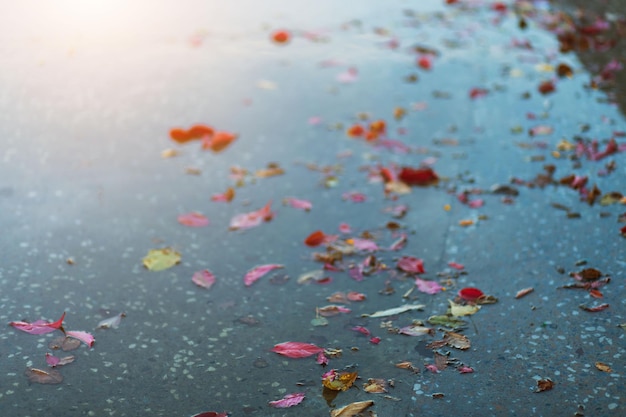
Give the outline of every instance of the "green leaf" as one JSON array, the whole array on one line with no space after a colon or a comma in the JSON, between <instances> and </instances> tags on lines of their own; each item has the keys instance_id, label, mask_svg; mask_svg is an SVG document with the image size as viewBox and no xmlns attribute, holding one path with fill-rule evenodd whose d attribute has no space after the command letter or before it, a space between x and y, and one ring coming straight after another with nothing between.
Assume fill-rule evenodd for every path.
<instances>
[{"instance_id":1,"label":"green leaf","mask_svg":"<svg viewBox=\"0 0 626 417\"><path fill-rule=\"evenodd\" d=\"M143 258L143 265L148 269L152 271L159 271L167 269L181 262L181 254L174 250L170 248L163 248L161 249L153 249L149 251L147 256Z\"/></svg>"}]
</instances>

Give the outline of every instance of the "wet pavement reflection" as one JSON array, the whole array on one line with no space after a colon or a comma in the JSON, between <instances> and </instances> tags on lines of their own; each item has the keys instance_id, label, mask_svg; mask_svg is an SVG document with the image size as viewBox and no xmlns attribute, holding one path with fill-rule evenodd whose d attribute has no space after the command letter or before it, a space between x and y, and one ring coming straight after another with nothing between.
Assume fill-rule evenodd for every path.
<instances>
[{"instance_id":1,"label":"wet pavement reflection","mask_svg":"<svg viewBox=\"0 0 626 417\"><path fill-rule=\"evenodd\" d=\"M0 373L0 415L11 416L271 416L624 415L624 397L626 221L623 156L626 146L623 38L626 14L619 2L431 0L345 3L325 1L142 2L64 0L33 10L31 2L14 3L0 21L0 141L0 200L3 260L0 266Z\"/></svg>"}]
</instances>

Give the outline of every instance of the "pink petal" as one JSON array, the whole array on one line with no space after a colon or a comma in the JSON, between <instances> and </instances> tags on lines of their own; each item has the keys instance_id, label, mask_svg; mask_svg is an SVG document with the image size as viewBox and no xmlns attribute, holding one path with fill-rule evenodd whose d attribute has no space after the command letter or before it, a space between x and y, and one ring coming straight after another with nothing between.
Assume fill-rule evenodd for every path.
<instances>
[{"instance_id":1,"label":"pink petal","mask_svg":"<svg viewBox=\"0 0 626 417\"><path fill-rule=\"evenodd\" d=\"M355 68L350 68L345 72L341 73L337 75L336 79L340 82L345 83L352 83L358 80L358 70Z\"/></svg>"},{"instance_id":2,"label":"pink petal","mask_svg":"<svg viewBox=\"0 0 626 417\"><path fill-rule=\"evenodd\" d=\"M397 251L403 249L407 241L407 237L405 233L401 234L400 238L393 242L389 248L389 250L392 250Z\"/></svg>"},{"instance_id":3,"label":"pink petal","mask_svg":"<svg viewBox=\"0 0 626 417\"><path fill-rule=\"evenodd\" d=\"M244 279L244 283L246 286L250 286L264 275L273 270L283 268L283 265L275 264L268 264L264 265L258 266L252 269L245 274Z\"/></svg>"},{"instance_id":4,"label":"pink petal","mask_svg":"<svg viewBox=\"0 0 626 417\"><path fill-rule=\"evenodd\" d=\"M460 373L472 373L474 372L473 368L470 367L465 365L463 365L458 368L457 368Z\"/></svg>"},{"instance_id":5,"label":"pink petal","mask_svg":"<svg viewBox=\"0 0 626 417\"><path fill-rule=\"evenodd\" d=\"M360 326L355 326L350 329L352 330L361 333L367 336L371 336L371 332L366 327Z\"/></svg>"},{"instance_id":6,"label":"pink petal","mask_svg":"<svg viewBox=\"0 0 626 417\"><path fill-rule=\"evenodd\" d=\"M379 248L375 242L368 239L354 238L352 239L353 245L354 247L359 250L368 251L377 251Z\"/></svg>"},{"instance_id":7,"label":"pink petal","mask_svg":"<svg viewBox=\"0 0 626 417\"><path fill-rule=\"evenodd\" d=\"M269 405L275 408L286 408L294 406L302 402L305 397L304 391L299 393L287 394L281 400L271 401L270 400Z\"/></svg>"},{"instance_id":8,"label":"pink petal","mask_svg":"<svg viewBox=\"0 0 626 417\"><path fill-rule=\"evenodd\" d=\"M346 234L351 233L352 230L349 224L345 223L341 223L339 226L339 231Z\"/></svg>"},{"instance_id":9,"label":"pink petal","mask_svg":"<svg viewBox=\"0 0 626 417\"><path fill-rule=\"evenodd\" d=\"M45 354L46 362L49 366L54 367L58 365L61 359L49 353L47 353Z\"/></svg>"},{"instance_id":10,"label":"pink petal","mask_svg":"<svg viewBox=\"0 0 626 417\"><path fill-rule=\"evenodd\" d=\"M183 225L190 227L204 227L209 225L209 219L200 213L196 212L189 212L191 213L183 214L178 216L178 222Z\"/></svg>"},{"instance_id":11,"label":"pink petal","mask_svg":"<svg viewBox=\"0 0 626 417\"><path fill-rule=\"evenodd\" d=\"M200 270L202 271L195 272L192 277L192 282L197 285L204 288L209 289L216 281L214 274L207 270Z\"/></svg>"},{"instance_id":12,"label":"pink petal","mask_svg":"<svg viewBox=\"0 0 626 417\"><path fill-rule=\"evenodd\" d=\"M38 320L32 323L25 322L19 321L9 323L12 327L30 334L34 334L37 335L50 333L56 330L61 328L65 315L65 311L60 319L55 322L47 322L43 320Z\"/></svg>"},{"instance_id":13,"label":"pink petal","mask_svg":"<svg viewBox=\"0 0 626 417\"><path fill-rule=\"evenodd\" d=\"M429 365L425 365L426 369L427 369L433 373L439 373L439 370L436 365L432 364L427 364Z\"/></svg>"},{"instance_id":14,"label":"pink petal","mask_svg":"<svg viewBox=\"0 0 626 417\"><path fill-rule=\"evenodd\" d=\"M95 342L95 338L90 333L82 331L66 331L66 335L73 338L77 339L81 341L90 347L94 347L93 346Z\"/></svg>"},{"instance_id":15,"label":"pink petal","mask_svg":"<svg viewBox=\"0 0 626 417\"><path fill-rule=\"evenodd\" d=\"M270 351L292 358L302 358L318 354L318 353L323 352L322 348L312 344L301 342L286 342L275 345Z\"/></svg>"},{"instance_id":16,"label":"pink petal","mask_svg":"<svg viewBox=\"0 0 626 417\"><path fill-rule=\"evenodd\" d=\"M435 281L423 280L419 278L416 278L415 282L417 286L419 291L429 294L435 294L441 291L444 288Z\"/></svg>"},{"instance_id":17,"label":"pink petal","mask_svg":"<svg viewBox=\"0 0 626 417\"><path fill-rule=\"evenodd\" d=\"M366 201L366 195L362 193L354 191L349 191L351 192L347 192L343 193L342 198L345 200L349 200L356 203L360 203Z\"/></svg>"},{"instance_id":18,"label":"pink petal","mask_svg":"<svg viewBox=\"0 0 626 417\"><path fill-rule=\"evenodd\" d=\"M449 263L448 261L448 266L450 266L450 267L458 270L462 270L464 269L464 265L456 262L450 261Z\"/></svg>"},{"instance_id":19,"label":"pink petal","mask_svg":"<svg viewBox=\"0 0 626 417\"><path fill-rule=\"evenodd\" d=\"M246 229L258 226L263 222L269 221L273 218L274 214L271 210L271 200L267 205L260 209L252 212L235 215L231 220L229 226L231 230Z\"/></svg>"},{"instance_id":20,"label":"pink petal","mask_svg":"<svg viewBox=\"0 0 626 417\"><path fill-rule=\"evenodd\" d=\"M328 356L327 358L322 351L317 354L316 362L319 364L324 366L328 364L329 362Z\"/></svg>"},{"instance_id":21,"label":"pink petal","mask_svg":"<svg viewBox=\"0 0 626 417\"><path fill-rule=\"evenodd\" d=\"M404 256L398 260L397 264L397 268L409 273L424 273L425 271L423 261L422 259L417 258L409 256Z\"/></svg>"},{"instance_id":22,"label":"pink petal","mask_svg":"<svg viewBox=\"0 0 626 417\"><path fill-rule=\"evenodd\" d=\"M369 342L376 345L380 343L382 339L379 337L374 337L370 338Z\"/></svg>"},{"instance_id":23,"label":"pink petal","mask_svg":"<svg viewBox=\"0 0 626 417\"><path fill-rule=\"evenodd\" d=\"M294 208L309 211L312 209L312 204L310 201L288 197L283 200L285 204L287 204Z\"/></svg>"}]
</instances>

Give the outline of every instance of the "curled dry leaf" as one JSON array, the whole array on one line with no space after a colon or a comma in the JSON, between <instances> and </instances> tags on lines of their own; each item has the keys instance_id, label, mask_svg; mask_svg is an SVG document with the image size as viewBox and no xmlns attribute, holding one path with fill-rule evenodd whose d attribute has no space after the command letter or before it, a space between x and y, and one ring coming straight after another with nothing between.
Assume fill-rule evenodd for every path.
<instances>
[{"instance_id":1,"label":"curled dry leaf","mask_svg":"<svg viewBox=\"0 0 626 417\"><path fill-rule=\"evenodd\" d=\"M58 384L63 381L63 377L57 370L51 369L47 370L43 370L35 368L27 368L25 373L30 383L49 384Z\"/></svg>"},{"instance_id":2,"label":"curled dry leaf","mask_svg":"<svg viewBox=\"0 0 626 417\"><path fill-rule=\"evenodd\" d=\"M537 387L534 392L538 393L541 392L550 390L554 387L554 383L551 379L547 378L543 379L537 380Z\"/></svg>"},{"instance_id":3,"label":"curled dry leaf","mask_svg":"<svg viewBox=\"0 0 626 417\"><path fill-rule=\"evenodd\" d=\"M368 400L370 401L366 401L354 402L343 407L336 409L330 411L330 417L353 417L357 415L373 405L374 405L374 401Z\"/></svg>"},{"instance_id":4,"label":"curled dry leaf","mask_svg":"<svg viewBox=\"0 0 626 417\"><path fill-rule=\"evenodd\" d=\"M480 306L476 305L463 305L455 303L451 300L449 300L450 308L450 314L455 317L465 316L474 314L480 310Z\"/></svg>"},{"instance_id":5,"label":"curled dry leaf","mask_svg":"<svg viewBox=\"0 0 626 417\"><path fill-rule=\"evenodd\" d=\"M602 362L596 362L595 365L596 368L601 371L609 373L612 373L613 371L610 366Z\"/></svg>"},{"instance_id":6,"label":"curled dry leaf","mask_svg":"<svg viewBox=\"0 0 626 417\"><path fill-rule=\"evenodd\" d=\"M334 368L322 375L322 382L323 386L331 390L336 391L345 391L349 389L354 383L358 376L358 372L338 372Z\"/></svg>"},{"instance_id":7,"label":"curled dry leaf","mask_svg":"<svg viewBox=\"0 0 626 417\"><path fill-rule=\"evenodd\" d=\"M387 393L387 382L385 379L379 378L376 379L370 378L363 386L365 392L370 393Z\"/></svg>"},{"instance_id":8,"label":"curled dry leaf","mask_svg":"<svg viewBox=\"0 0 626 417\"><path fill-rule=\"evenodd\" d=\"M521 298L530 293L534 291L534 288L530 287L521 290L517 292L515 298L517 299Z\"/></svg>"},{"instance_id":9,"label":"curled dry leaf","mask_svg":"<svg viewBox=\"0 0 626 417\"><path fill-rule=\"evenodd\" d=\"M450 332L446 332L443 340L446 341L446 344L451 347L463 350L470 349L471 345L470 341L467 336L458 333Z\"/></svg>"}]
</instances>

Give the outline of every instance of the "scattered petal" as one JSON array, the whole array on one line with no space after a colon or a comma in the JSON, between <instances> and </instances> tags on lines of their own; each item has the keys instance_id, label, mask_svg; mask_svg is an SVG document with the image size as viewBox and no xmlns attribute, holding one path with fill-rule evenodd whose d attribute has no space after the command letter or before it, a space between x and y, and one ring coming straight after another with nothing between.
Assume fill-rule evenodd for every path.
<instances>
[{"instance_id":1,"label":"scattered petal","mask_svg":"<svg viewBox=\"0 0 626 417\"><path fill-rule=\"evenodd\" d=\"M283 203L297 209L305 210L306 211L310 211L312 208L312 204L310 201L306 200L299 199L291 197L290 197L283 199Z\"/></svg>"},{"instance_id":2,"label":"scattered petal","mask_svg":"<svg viewBox=\"0 0 626 417\"><path fill-rule=\"evenodd\" d=\"M232 230L246 229L258 226L263 222L267 222L273 219L274 214L271 210L271 200L265 206L258 210L246 213L236 215L231 219L229 228Z\"/></svg>"},{"instance_id":3,"label":"scattered petal","mask_svg":"<svg viewBox=\"0 0 626 417\"><path fill-rule=\"evenodd\" d=\"M94 343L95 343L95 339L92 334L82 331L67 331L66 334L69 337L71 337L79 340L84 343L89 347L93 347Z\"/></svg>"},{"instance_id":4,"label":"scattered petal","mask_svg":"<svg viewBox=\"0 0 626 417\"><path fill-rule=\"evenodd\" d=\"M62 366L70 363L74 362L75 358L73 355L68 356L61 358L55 356L50 354L51 353L46 353L46 361L49 366L52 367Z\"/></svg>"},{"instance_id":5,"label":"scattered petal","mask_svg":"<svg viewBox=\"0 0 626 417\"><path fill-rule=\"evenodd\" d=\"M32 323L25 322L19 321L10 322L9 325L27 333L32 334L38 335L50 333L58 330L62 329L62 325L65 315L65 311L59 320L52 322L47 322L43 320L38 320Z\"/></svg>"},{"instance_id":6,"label":"scattered petal","mask_svg":"<svg viewBox=\"0 0 626 417\"><path fill-rule=\"evenodd\" d=\"M271 33L271 40L275 43L280 45L284 45L288 43L291 39L291 34L289 31L282 29L278 30L276 30Z\"/></svg>"},{"instance_id":7,"label":"scattered petal","mask_svg":"<svg viewBox=\"0 0 626 417\"><path fill-rule=\"evenodd\" d=\"M178 216L178 222L183 225L191 227L204 227L209 225L209 219L200 213L196 212L189 212L191 213L183 214Z\"/></svg>"},{"instance_id":8,"label":"scattered petal","mask_svg":"<svg viewBox=\"0 0 626 417\"><path fill-rule=\"evenodd\" d=\"M312 356L324 351L323 349L313 344L306 343L302 342L286 342L275 345L270 351L292 358L302 358Z\"/></svg>"},{"instance_id":9,"label":"scattered petal","mask_svg":"<svg viewBox=\"0 0 626 417\"><path fill-rule=\"evenodd\" d=\"M440 284L435 281L425 280L416 277L415 283L419 291L429 294L435 294L440 292L444 289Z\"/></svg>"},{"instance_id":10,"label":"scattered petal","mask_svg":"<svg viewBox=\"0 0 626 417\"><path fill-rule=\"evenodd\" d=\"M305 392L300 392L298 393L294 393L285 395L282 399L268 402L270 406L276 408L286 408L294 406L300 404L304 400L305 396Z\"/></svg>"},{"instance_id":11,"label":"scattered petal","mask_svg":"<svg viewBox=\"0 0 626 417\"><path fill-rule=\"evenodd\" d=\"M101 320L98 324L96 328L99 329L103 329L118 328L122 318L126 317L126 314L122 312L114 316Z\"/></svg>"},{"instance_id":12,"label":"scattered petal","mask_svg":"<svg viewBox=\"0 0 626 417\"><path fill-rule=\"evenodd\" d=\"M398 260L397 264L397 268L405 272L418 274L425 273L424 264L423 260L421 259L410 256L404 256Z\"/></svg>"},{"instance_id":13,"label":"scattered petal","mask_svg":"<svg viewBox=\"0 0 626 417\"><path fill-rule=\"evenodd\" d=\"M472 287L467 287L460 290L459 290L458 294L461 299L474 302L479 298L483 296L484 296L484 294L480 289Z\"/></svg>"},{"instance_id":14,"label":"scattered petal","mask_svg":"<svg viewBox=\"0 0 626 417\"><path fill-rule=\"evenodd\" d=\"M214 274L207 270L200 270L202 271L195 272L192 277L192 282L197 285L204 288L209 289L215 284L216 280Z\"/></svg>"},{"instance_id":15,"label":"scattered petal","mask_svg":"<svg viewBox=\"0 0 626 417\"><path fill-rule=\"evenodd\" d=\"M220 194L215 194L211 197L211 201L220 202L230 202L234 199L235 195L235 191L233 187L228 187L226 191L224 193Z\"/></svg>"},{"instance_id":16,"label":"scattered petal","mask_svg":"<svg viewBox=\"0 0 626 417\"><path fill-rule=\"evenodd\" d=\"M264 265L258 266L252 269L245 274L244 279L244 283L246 286L250 286L264 275L273 270L283 268L283 265L275 264L268 264Z\"/></svg>"}]
</instances>

